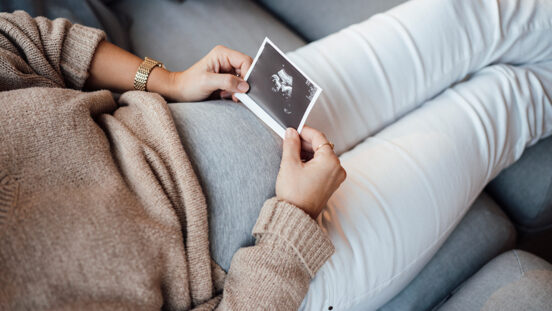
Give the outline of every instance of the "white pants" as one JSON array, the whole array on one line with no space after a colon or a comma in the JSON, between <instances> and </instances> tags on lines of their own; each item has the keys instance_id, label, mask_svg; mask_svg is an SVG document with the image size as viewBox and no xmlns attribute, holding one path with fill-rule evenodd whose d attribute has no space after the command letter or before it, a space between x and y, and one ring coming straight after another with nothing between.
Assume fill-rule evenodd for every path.
<instances>
[{"instance_id":1,"label":"white pants","mask_svg":"<svg viewBox=\"0 0 552 311\"><path fill-rule=\"evenodd\" d=\"M336 245L336 252L313 280L301 308L308 310L346 310L350 309L369 310L378 308L404 288L432 257L458 223L485 185L504 168L517 160L527 146L552 133L552 104L548 94L552 94L552 0L414 0L307 46L289 54L293 61L325 90L313 111L308 124L325 132L334 143L349 177L331 199L318 220Z\"/></svg>"}]
</instances>

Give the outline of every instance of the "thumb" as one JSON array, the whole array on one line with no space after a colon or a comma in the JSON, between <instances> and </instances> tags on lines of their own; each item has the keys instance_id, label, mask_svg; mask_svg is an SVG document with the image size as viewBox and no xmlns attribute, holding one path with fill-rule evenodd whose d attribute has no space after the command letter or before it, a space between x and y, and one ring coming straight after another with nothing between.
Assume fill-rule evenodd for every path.
<instances>
[{"instance_id":1,"label":"thumb","mask_svg":"<svg viewBox=\"0 0 552 311\"><path fill-rule=\"evenodd\" d=\"M301 141L299 135L296 130L292 128L288 128L286 131L283 146L282 162L286 161L287 162L301 162L300 156L301 148Z\"/></svg>"},{"instance_id":2,"label":"thumb","mask_svg":"<svg viewBox=\"0 0 552 311\"><path fill-rule=\"evenodd\" d=\"M231 74L209 73L208 75L207 84L211 91L222 90L232 93L242 93L246 92L249 88L248 83L241 78L237 76Z\"/></svg>"}]
</instances>

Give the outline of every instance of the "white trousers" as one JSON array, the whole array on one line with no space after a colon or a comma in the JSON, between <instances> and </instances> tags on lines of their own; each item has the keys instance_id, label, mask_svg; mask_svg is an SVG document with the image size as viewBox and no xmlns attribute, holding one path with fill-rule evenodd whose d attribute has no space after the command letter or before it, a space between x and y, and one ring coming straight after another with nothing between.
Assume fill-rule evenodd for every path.
<instances>
[{"instance_id":1,"label":"white trousers","mask_svg":"<svg viewBox=\"0 0 552 311\"><path fill-rule=\"evenodd\" d=\"M503 169L518 159L527 146L552 133L552 0L414 0L290 53L291 59L325 90L307 124L324 132L335 145L349 176L329 202L319 221L336 246L336 252L315 277L302 306L306 310L361 310L376 309L394 296L409 283L437 251L486 184Z\"/></svg>"}]
</instances>

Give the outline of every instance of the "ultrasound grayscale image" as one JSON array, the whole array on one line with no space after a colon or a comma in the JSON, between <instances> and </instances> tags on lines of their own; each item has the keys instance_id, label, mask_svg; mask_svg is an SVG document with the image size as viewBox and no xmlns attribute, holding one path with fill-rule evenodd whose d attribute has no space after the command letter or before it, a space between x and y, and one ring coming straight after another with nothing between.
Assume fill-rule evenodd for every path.
<instances>
[{"instance_id":1,"label":"ultrasound grayscale image","mask_svg":"<svg viewBox=\"0 0 552 311\"><path fill-rule=\"evenodd\" d=\"M298 128L305 113L314 96L317 92L318 88L282 55L278 51L270 42L266 42L265 46L258 58L248 78L248 82L250 85L250 90L247 94L254 101L277 122L284 128L291 127Z\"/></svg>"}]
</instances>

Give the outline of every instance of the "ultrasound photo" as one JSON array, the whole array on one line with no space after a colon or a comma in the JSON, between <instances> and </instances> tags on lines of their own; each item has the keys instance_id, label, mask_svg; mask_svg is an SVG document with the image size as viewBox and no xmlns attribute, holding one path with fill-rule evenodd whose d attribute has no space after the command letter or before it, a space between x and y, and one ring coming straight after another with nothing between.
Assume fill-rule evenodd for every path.
<instances>
[{"instance_id":1,"label":"ultrasound photo","mask_svg":"<svg viewBox=\"0 0 552 311\"><path fill-rule=\"evenodd\" d=\"M250 85L250 89L246 96L237 97L282 137L287 127L293 127L300 132L309 112L320 93L321 89L288 60L286 56L267 38L266 38L245 78ZM266 115L258 113L250 107L251 101L260 107ZM272 120L264 120L267 114Z\"/></svg>"}]
</instances>

